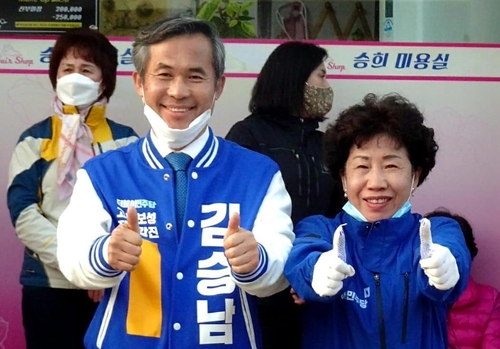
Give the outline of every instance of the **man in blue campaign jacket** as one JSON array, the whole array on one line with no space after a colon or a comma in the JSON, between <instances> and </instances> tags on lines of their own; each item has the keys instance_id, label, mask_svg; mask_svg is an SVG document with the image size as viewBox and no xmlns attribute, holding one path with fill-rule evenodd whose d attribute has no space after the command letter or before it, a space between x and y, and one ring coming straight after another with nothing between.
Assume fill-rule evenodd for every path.
<instances>
[{"instance_id":1,"label":"man in blue campaign jacket","mask_svg":"<svg viewBox=\"0 0 500 349\"><path fill-rule=\"evenodd\" d=\"M136 90L143 99L145 115L153 128L147 136L134 144L91 161L79 172L71 202L61 218L58 229L58 258L63 275L80 287L107 289L85 339L86 348L142 348L161 349L224 348L253 349L260 348L260 336L256 310L256 297L269 296L287 287L283 269L294 238L290 216L291 200L286 191L278 166L271 159L214 136L208 125L214 101L219 98L223 88L224 47L210 25L202 21L186 18L160 20L140 32L133 45L133 56L136 69L133 76ZM186 169L174 169L169 159L180 152L190 159ZM186 202L182 205L179 196L182 171L187 177ZM178 208L184 208L180 217Z\"/></svg>"}]
</instances>

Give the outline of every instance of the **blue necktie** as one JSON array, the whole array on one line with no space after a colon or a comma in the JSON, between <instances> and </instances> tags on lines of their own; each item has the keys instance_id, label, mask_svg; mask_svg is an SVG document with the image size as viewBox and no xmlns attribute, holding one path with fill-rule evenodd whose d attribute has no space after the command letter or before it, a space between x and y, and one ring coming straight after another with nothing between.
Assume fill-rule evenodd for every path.
<instances>
[{"instance_id":1,"label":"blue necktie","mask_svg":"<svg viewBox=\"0 0 500 349\"><path fill-rule=\"evenodd\" d=\"M176 216L178 227L178 231L181 232L180 226L183 222L186 203L187 189L187 175L186 171L189 164L192 160L190 156L184 153L176 153L172 152L165 158L169 163L175 172L175 180L176 188L175 186L176 200Z\"/></svg>"}]
</instances>

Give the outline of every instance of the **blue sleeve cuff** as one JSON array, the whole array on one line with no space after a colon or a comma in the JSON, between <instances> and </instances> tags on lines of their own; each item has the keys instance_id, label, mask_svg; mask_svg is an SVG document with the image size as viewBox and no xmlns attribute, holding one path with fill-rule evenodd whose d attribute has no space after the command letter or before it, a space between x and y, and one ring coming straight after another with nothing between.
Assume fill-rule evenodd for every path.
<instances>
[{"instance_id":1,"label":"blue sleeve cuff","mask_svg":"<svg viewBox=\"0 0 500 349\"><path fill-rule=\"evenodd\" d=\"M89 256L90 264L93 269L99 276L112 278L119 275L123 272L115 270L112 266L108 264L104 255L105 251L104 252L104 247L111 235L107 234L95 240L90 252Z\"/></svg>"},{"instance_id":2,"label":"blue sleeve cuff","mask_svg":"<svg viewBox=\"0 0 500 349\"><path fill-rule=\"evenodd\" d=\"M260 244L258 244L259 254L259 263L256 269L252 272L246 274L242 274L231 272L235 280L242 283L249 283L253 282L259 278L266 273L268 266L268 256L266 251L264 247Z\"/></svg>"}]
</instances>

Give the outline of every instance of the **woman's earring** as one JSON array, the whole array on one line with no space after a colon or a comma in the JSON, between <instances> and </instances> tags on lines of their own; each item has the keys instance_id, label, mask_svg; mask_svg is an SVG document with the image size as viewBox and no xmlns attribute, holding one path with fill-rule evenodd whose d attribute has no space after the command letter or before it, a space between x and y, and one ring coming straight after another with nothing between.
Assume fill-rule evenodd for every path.
<instances>
[{"instance_id":1,"label":"woman's earring","mask_svg":"<svg viewBox=\"0 0 500 349\"><path fill-rule=\"evenodd\" d=\"M415 189L413 186L411 189L411 196L414 197L414 193Z\"/></svg>"},{"instance_id":2,"label":"woman's earring","mask_svg":"<svg viewBox=\"0 0 500 349\"><path fill-rule=\"evenodd\" d=\"M344 197L347 198L347 192L344 192Z\"/></svg>"}]
</instances>

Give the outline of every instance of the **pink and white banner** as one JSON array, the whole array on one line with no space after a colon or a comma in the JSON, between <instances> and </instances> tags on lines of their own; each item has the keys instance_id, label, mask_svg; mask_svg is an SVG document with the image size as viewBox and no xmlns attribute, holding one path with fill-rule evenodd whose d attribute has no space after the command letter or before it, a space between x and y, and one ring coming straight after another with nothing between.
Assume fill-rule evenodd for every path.
<instances>
[{"instance_id":1,"label":"pink and white banner","mask_svg":"<svg viewBox=\"0 0 500 349\"><path fill-rule=\"evenodd\" d=\"M318 42L330 53L327 65L329 75L336 79L372 79L425 80L500 81L500 52L499 45L489 44L442 44L347 42ZM45 74L48 68L49 58L55 39L51 37L0 37L0 73L18 73ZM270 40L225 40L227 56L226 71L228 77L255 77L271 52L282 41ZM131 39L111 38L112 42L119 51L119 74L126 75L133 71Z\"/></svg>"}]
</instances>

